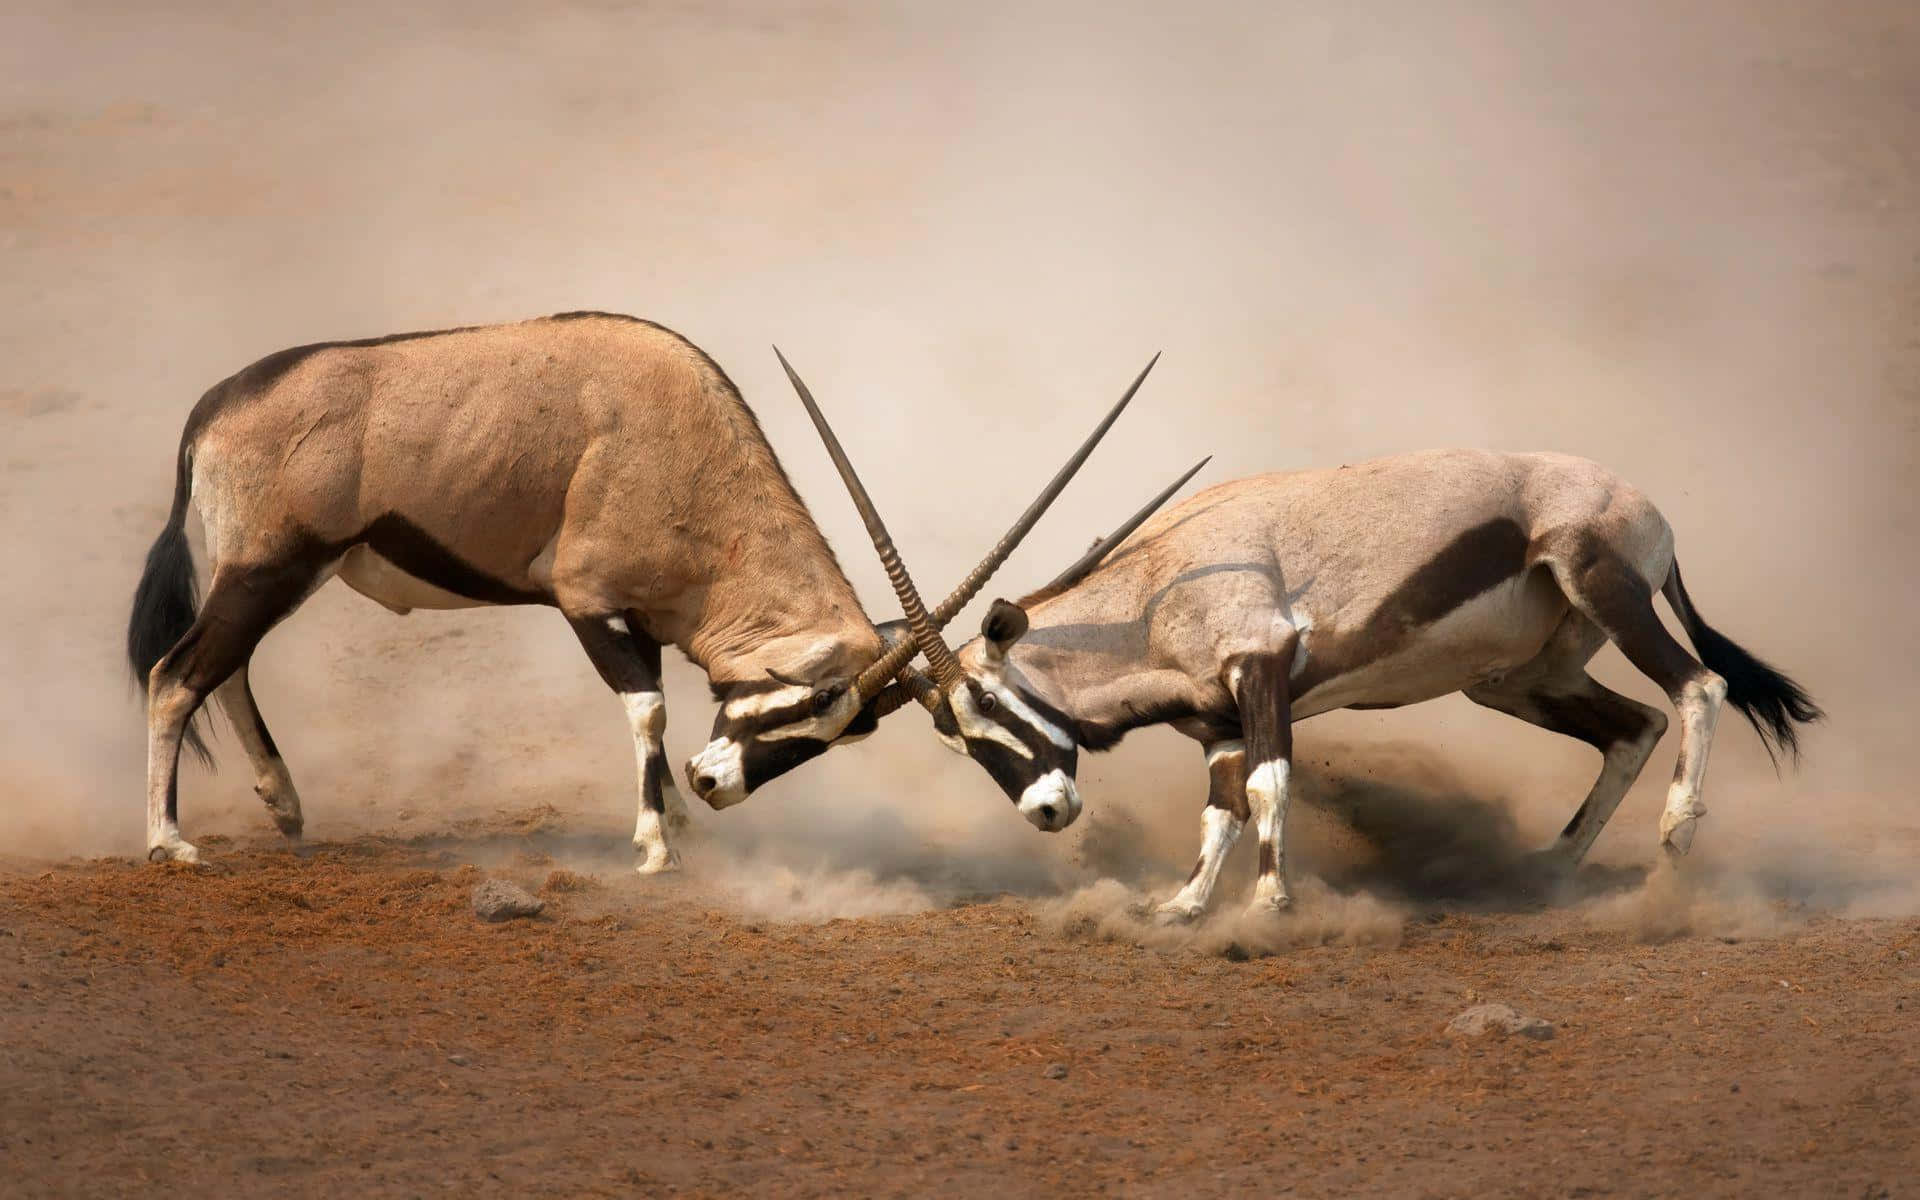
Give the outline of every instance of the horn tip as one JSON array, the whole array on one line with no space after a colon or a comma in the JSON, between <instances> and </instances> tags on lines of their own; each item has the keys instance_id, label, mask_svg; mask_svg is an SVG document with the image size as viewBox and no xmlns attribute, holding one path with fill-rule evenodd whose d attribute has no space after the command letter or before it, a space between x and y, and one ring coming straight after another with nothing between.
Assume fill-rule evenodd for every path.
<instances>
[{"instance_id":1,"label":"horn tip","mask_svg":"<svg viewBox=\"0 0 1920 1200\"><path fill-rule=\"evenodd\" d=\"M1121 403L1123 405L1127 402L1143 383L1158 362L1162 352L1156 351L1147 363L1137 375Z\"/></svg>"}]
</instances>

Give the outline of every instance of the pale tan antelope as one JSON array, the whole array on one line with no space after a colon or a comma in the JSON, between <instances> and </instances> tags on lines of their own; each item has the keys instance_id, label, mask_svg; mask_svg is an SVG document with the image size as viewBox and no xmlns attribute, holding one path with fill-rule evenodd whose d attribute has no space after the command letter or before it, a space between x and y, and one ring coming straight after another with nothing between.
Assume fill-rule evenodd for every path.
<instances>
[{"instance_id":1,"label":"pale tan antelope","mask_svg":"<svg viewBox=\"0 0 1920 1200\"><path fill-rule=\"evenodd\" d=\"M1584 668L1608 638L1668 696L1681 718L1680 754L1659 827L1669 854L1685 854L1703 813L1702 782L1718 712L1728 701L1749 718L1768 749L1799 753L1795 726L1822 716L1800 687L1705 624L1683 588L1670 525L1641 493L1597 464L1565 455L1438 449L1323 470L1243 478L1202 491L1149 522L1129 542L1126 525L1051 584L1017 603L995 602L976 637L955 654L937 635L915 630L932 670L917 686L947 744L981 764L1035 826L1063 830L1081 811L1074 777L1079 749L1106 750L1137 727L1166 723L1202 743L1211 776L1199 859L1185 887L1159 909L1167 918L1190 919L1204 910L1226 856L1249 818L1261 841L1254 908L1279 909L1288 903L1284 833L1294 721L1337 708L1394 708L1460 691L1479 704L1591 744L1604 755L1600 775L1543 864L1568 868L1586 853L1667 728L1666 715L1601 686ZM1667 633L1651 603L1662 592L1705 664Z\"/></svg>"},{"instance_id":2,"label":"pale tan antelope","mask_svg":"<svg viewBox=\"0 0 1920 1200\"><path fill-rule=\"evenodd\" d=\"M671 643L706 671L720 706L709 744L687 764L689 783L713 808L723 808L831 745L866 734L904 695L889 683L917 651L914 638L888 639L873 625L734 385L714 362L680 336L647 321L601 313L572 313L528 322L305 346L270 355L209 390L188 417L177 454L174 504L137 587L129 623L128 658L148 697L148 846L151 859L198 859L177 825L177 763L182 740L206 754L192 719L216 690L255 771L257 791L285 835L301 835L301 800L248 687L247 663L262 636L333 575L395 612L496 604L556 606L628 713L638 763L639 801L634 841L643 873L675 865L667 818L685 813L665 763L661 649ZM974 573L983 583L1053 500L1132 396L1131 388ZM206 532L208 592L200 607L184 522L191 505Z\"/></svg>"}]
</instances>

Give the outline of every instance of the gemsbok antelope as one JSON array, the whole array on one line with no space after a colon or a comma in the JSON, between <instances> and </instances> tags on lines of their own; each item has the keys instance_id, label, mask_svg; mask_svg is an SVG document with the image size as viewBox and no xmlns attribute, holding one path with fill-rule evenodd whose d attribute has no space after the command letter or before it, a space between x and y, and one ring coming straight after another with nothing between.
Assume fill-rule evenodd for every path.
<instances>
[{"instance_id":1,"label":"gemsbok antelope","mask_svg":"<svg viewBox=\"0 0 1920 1200\"><path fill-rule=\"evenodd\" d=\"M1586 853L1667 729L1666 715L1600 685L1584 668L1607 639L1667 694L1682 720L1678 764L1658 827L1669 855L1686 854L1705 808L1700 795L1717 716L1726 701L1749 718L1769 752L1799 755L1796 727L1823 715L1799 686L1707 625L1684 589L1668 522L1644 495L1599 465L1569 455L1436 449L1341 467L1243 478L1199 492L1132 533L1140 517L1122 526L1054 581L1016 604L998 600L957 655L929 626L914 628L931 670L914 684L946 744L978 761L1037 828L1064 830L1082 808L1074 779L1079 749L1107 750L1133 729L1164 722L1202 743L1210 776L1199 858L1185 886L1157 910L1166 919L1192 919L1204 911L1227 853L1250 818L1259 830L1259 867L1252 908L1271 911L1288 905L1284 832L1295 721L1338 708L1393 708L1461 691L1474 702L1590 744L1603 754L1601 774L1554 844L1542 852L1546 867L1570 868ZM1694 659L1664 627L1651 604L1656 590L1664 595L1701 657Z\"/></svg>"},{"instance_id":2,"label":"gemsbok antelope","mask_svg":"<svg viewBox=\"0 0 1920 1200\"><path fill-rule=\"evenodd\" d=\"M147 557L129 617L128 659L148 699L148 857L197 861L177 822L177 764L182 741L208 756L192 720L216 691L254 768L257 791L282 833L296 839L304 828L300 798L249 689L247 665L260 639L333 575L394 612L502 604L556 606L627 713L638 760L639 801L634 840L643 874L676 866L667 818L686 814L665 762L661 646L672 643L706 672L720 706L708 745L686 765L690 785L712 808L724 808L835 743L865 735L906 697L894 678L917 652L917 638L889 636L873 625L735 386L712 360L679 335L647 321L604 313L569 313L534 321L296 347L264 358L210 389L191 412L179 443L171 514ZM975 571L977 589L1046 510L1134 394L1131 388ZM209 586L201 606L184 523L190 505L204 528Z\"/></svg>"}]
</instances>

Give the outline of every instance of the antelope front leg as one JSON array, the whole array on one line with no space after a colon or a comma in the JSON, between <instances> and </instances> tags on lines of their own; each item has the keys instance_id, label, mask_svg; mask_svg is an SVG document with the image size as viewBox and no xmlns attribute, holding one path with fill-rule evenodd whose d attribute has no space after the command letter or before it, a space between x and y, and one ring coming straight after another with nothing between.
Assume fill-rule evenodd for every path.
<instances>
[{"instance_id":1,"label":"antelope front leg","mask_svg":"<svg viewBox=\"0 0 1920 1200\"><path fill-rule=\"evenodd\" d=\"M669 794L678 802L664 751L666 708L660 681L661 645L632 629L626 617L615 615L596 618L569 618L579 639L605 681L620 697L628 717L637 760L639 801L633 843L640 858L635 870L645 875L674 869L681 864L667 837ZM686 809L681 800L676 806L683 825Z\"/></svg>"},{"instance_id":2,"label":"antelope front leg","mask_svg":"<svg viewBox=\"0 0 1920 1200\"><path fill-rule=\"evenodd\" d=\"M664 697L661 692L622 693L633 735L638 765L639 801L633 844L640 858L635 870L643 875L676 869L680 864L679 854L669 844L667 835L668 817L666 792L673 787L664 750L663 738L666 720ZM684 822L685 805L680 806Z\"/></svg>"},{"instance_id":3,"label":"antelope front leg","mask_svg":"<svg viewBox=\"0 0 1920 1200\"><path fill-rule=\"evenodd\" d=\"M1245 744L1236 738L1205 745L1210 781L1208 800L1203 812L1203 829L1200 856L1185 886L1175 896L1154 910L1162 921L1179 922L1195 920L1204 912L1222 866L1248 818Z\"/></svg>"},{"instance_id":4,"label":"antelope front leg","mask_svg":"<svg viewBox=\"0 0 1920 1200\"><path fill-rule=\"evenodd\" d=\"M1247 751L1246 802L1260 838L1259 872L1249 911L1259 915L1286 909L1291 903L1287 890L1284 822L1289 796L1292 745L1288 669L1293 657L1291 644L1281 653L1248 656L1237 670L1236 697L1241 716Z\"/></svg>"}]
</instances>

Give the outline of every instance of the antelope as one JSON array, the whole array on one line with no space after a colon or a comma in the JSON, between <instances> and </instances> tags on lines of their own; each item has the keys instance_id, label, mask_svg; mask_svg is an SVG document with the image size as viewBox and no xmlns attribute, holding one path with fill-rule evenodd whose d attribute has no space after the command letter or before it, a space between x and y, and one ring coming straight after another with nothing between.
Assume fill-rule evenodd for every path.
<instances>
[{"instance_id":1,"label":"antelope","mask_svg":"<svg viewBox=\"0 0 1920 1200\"><path fill-rule=\"evenodd\" d=\"M837 743L865 736L908 695L893 679L918 651L914 640L874 626L732 381L690 341L655 323L606 313L569 313L523 322L301 346L265 357L207 391L188 417L178 446L172 507L135 590L127 637L128 661L148 700L147 845L151 861L199 861L178 826L177 767L183 743L212 763L194 717L216 692L256 775L256 791L283 835L297 841L304 825L300 796L251 692L247 668L258 641L333 576L394 612L527 603L557 608L627 715L638 764L637 871L650 874L679 865L667 828L687 818L665 761L661 647L673 644L706 673L719 706L709 742L685 767L693 791L719 810ZM970 576L976 591L1045 511L1137 391L1139 379ZM184 525L190 506L203 524L209 586L202 606Z\"/></svg>"},{"instance_id":2,"label":"antelope","mask_svg":"<svg viewBox=\"0 0 1920 1200\"><path fill-rule=\"evenodd\" d=\"M926 622L912 629L930 669L910 682L947 746L979 763L1036 828L1057 833L1081 813L1075 775L1079 750L1108 750L1133 729L1165 723L1202 744L1209 774L1199 858L1184 887L1155 910L1164 921L1193 920L1205 910L1226 857L1250 819L1259 831L1259 870L1250 909L1266 914L1289 906L1284 824L1290 789L1293 723L1333 709L1395 708L1461 691L1473 702L1589 744L1603 755L1599 778L1538 865L1550 871L1570 870L1587 852L1667 729L1666 715L1597 683L1585 667L1608 639L1666 694L1681 719L1679 757L1658 828L1669 857L1687 854L1703 814L1702 781L1720 707L1729 702L1753 724L1770 756L1799 753L1797 728L1824 715L1801 687L1712 628L1699 615L1681 579L1671 526L1643 494L1598 464L1564 454L1449 449L1392 456L1333 469L1262 475L1210 487L1143 524L1165 493L1038 592L990 606L977 636L955 653ZM1651 601L1661 592L1699 653L1696 659L1662 626ZM843 482L859 498L859 479L843 470Z\"/></svg>"}]
</instances>

